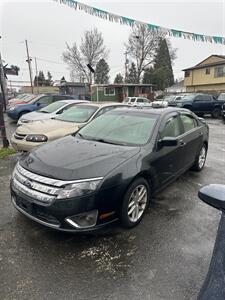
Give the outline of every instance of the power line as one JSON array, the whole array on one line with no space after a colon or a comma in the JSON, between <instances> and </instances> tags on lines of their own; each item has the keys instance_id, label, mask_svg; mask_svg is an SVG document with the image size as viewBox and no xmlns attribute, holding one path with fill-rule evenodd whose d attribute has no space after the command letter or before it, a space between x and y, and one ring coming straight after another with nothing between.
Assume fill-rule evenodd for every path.
<instances>
[{"instance_id":1,"label":"power line","mask_svg":"<svg viewBox=\"0 0 225 300\"><path fill-rule=\"evenodd\" d=\"M55 61L50 60L37 57L36 57L38 60L47 62L52 63L63 65L66 65L64 63L60 63Z\"/></svg>"}]
</instances>

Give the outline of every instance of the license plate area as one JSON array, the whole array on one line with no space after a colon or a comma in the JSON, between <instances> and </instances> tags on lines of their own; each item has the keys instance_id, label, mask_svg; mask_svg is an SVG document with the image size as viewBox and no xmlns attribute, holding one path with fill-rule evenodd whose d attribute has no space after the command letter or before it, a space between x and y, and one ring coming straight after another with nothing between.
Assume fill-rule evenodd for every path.
<instances>
[{"instance_id":1,"label":"license plate area","mask_svg":"<svg viewBox=\"0 0 225 300\"><path fill-rule=\"evenodd\" d=\"M33 209L33 204L25 199L20 198L16 198L16 204L23 210L30 214L34 214L33 213L34 207Z\"/></svg>"}]
</instances>

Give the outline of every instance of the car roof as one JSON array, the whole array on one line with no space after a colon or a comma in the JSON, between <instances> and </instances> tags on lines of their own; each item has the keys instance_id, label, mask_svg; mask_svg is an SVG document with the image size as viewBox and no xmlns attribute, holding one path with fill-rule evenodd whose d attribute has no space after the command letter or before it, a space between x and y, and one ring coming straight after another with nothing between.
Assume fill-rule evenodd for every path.
<instances>
[{"instance_id":1,"label":"car roof","mask_svg":"<svg viewBox=\"0 0 225 300\"><path fill-rule=\"evenodd\" d=\"M54 103L62 102L68 104L75 103L79 104L91 102L86 100L72 99L64 99L66 100L63 99L55 102L52 103Z\"/></svg>"},{"instance_id":2,"label":"car roof","mask_svg":"<svg viewBox=\"0 0 225 300\"><path fill-rule=\"evenodd\" d=\"M123 103L111 102L94 102L86 101L89 103L82 103L77 105L93 106L98 106L99 108L111 106L123 106L123 107L127 105ZM128 108L128 105L127 106Z\"/></svg>"},{"instance_id":3,"label":"car roof","mask_svg":"<svg viewBox=\"0 0 225 300\"><path fill-rule=\"evenodd\" d=\"M168 106L168 107L161 108L145 107L141 108L129 106L128 108L124 107L125 108L116 108L116 111L122 111L133 112L137 112L137 111L141 113L143 112L145 115L146 113L148 114L163 115L174 112L190 112L189 110L181 108L173 107Z\"/></svg>"}]
</instances>

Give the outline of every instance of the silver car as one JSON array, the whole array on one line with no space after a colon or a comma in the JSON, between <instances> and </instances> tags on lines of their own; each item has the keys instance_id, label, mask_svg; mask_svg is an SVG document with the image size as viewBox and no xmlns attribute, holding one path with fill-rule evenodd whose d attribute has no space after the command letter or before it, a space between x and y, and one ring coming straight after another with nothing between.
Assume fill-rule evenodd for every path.
<instances>
[{"instance_id":1,"label":"silver car","mask_svg":"<svg viewBox=\"0 0 225 300\"><path fill-rule=\"evenodd\" d=\"M31 112L21 116L19 120L18 121L17 125L21 125L25 123L29 123L34 121L45 120L53 118L65 111L67 109L75 105L76 104L84 103L90 101L80 100L70 100L66 99L68 100L62 100L52 103L49 105L39 110Z\"/></svg>"}]
</instances>

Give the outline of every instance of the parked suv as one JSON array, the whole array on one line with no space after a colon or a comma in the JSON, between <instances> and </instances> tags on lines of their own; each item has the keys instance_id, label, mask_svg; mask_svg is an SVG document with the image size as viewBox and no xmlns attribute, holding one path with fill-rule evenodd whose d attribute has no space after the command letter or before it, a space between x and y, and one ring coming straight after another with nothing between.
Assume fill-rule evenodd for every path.
<instances>
[{"instance_id":1,"label":"parked suv","mask_svg":"<svg viewBox=\"0 0 225 300\"><path fill-rule=\"evenodd\" d=\"M126 97L123 102L124 103L134 106L149 106L151 102L150 100L144 97Z\"/></svg>"},{"instance_id":2,"label":"parked suv","mask_svg":"<svg viewBox=\"0 0 225 300\"><path fill-rule=\"evenodd\" d=\"M18 104L14 106L11 106L7 111L7 115L12 119L17 120L23 115L29 112L35 111L40 109L52 103L60 100L69 99L73 99L73 96L63 95L57 95L47 94L42 95L44 94L40 95L31 100L31 101Z\"/></svg>"},{"instance_id":3,"label":"parked suv","mask_svg":"<svg viewBox=\"0 0 225 300\"><path fill-rule=\"evenodd\" d=\"M211 114L213 118L218 118L221 114L222 109L223 101L216 100L212 95L206 94L194 93L185 96L180 100L176 102L176 106L189 109L190 110L196 113L197 115L202 116L205 114Z\"/></svg>"}]
</instances>

